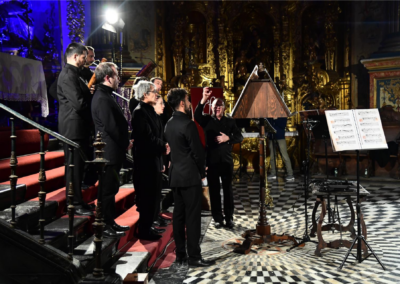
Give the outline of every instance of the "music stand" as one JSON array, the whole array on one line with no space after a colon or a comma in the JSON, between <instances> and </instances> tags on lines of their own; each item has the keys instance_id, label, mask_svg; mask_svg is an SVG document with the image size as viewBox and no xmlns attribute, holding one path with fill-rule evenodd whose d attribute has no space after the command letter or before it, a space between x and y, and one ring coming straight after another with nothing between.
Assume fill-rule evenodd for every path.
<instances>
[{"instance_id":1,"label":"music stand","mask_svg":"<svg viewBox=\"0 0 400 284\"><path fill-rule=\"evenodd\" d=\"M266 71L267 79L259 79L257 66L255 66L236 104L231 113L231 117L235 119L259 119L259 150L260 172L259 197L260 198L259 207L259 219L255 230L247 230L241 235L245 239L242 244L233 250L237 253L248 254L254 244L268 243L287 240L291 240L297 244L296 239L292 236L271 234L270 224L268 222L266 208L266 201L268 185L265 164L265 130L275 132L266 119L267 118L287 117L291 115L290 111L283 100L268 72ZM271 202L272 199L268 196L267 201Z\"/></svg>"},{"instance_id":2,"label":"music stand","mask_svg":"<svg viewBox=\"0 0 400 284\"><path fill-rule=\"evenodd\" d=\"M317 110L301 111L300 114L303 120L303 122L308 121L316 121L318 122L312 129L310 134L314 140L318 139L322 139L324 141L325 159L325 166L326 182L329 178L328 163L328 157L327 148L328 142L331 138L329 133L329 129L327 123L326 116L324 115L325 111L319 109ZM327 206L328 210L328 219L330 224L333 218L332 216L332 212L330 204L330 199L328 196L327 200L328 202Z\"/></svg>"},{"instance_id":3,"label":"music stand","mask_svg":"<svg viewBox=\"0 0 400 284\"><path fill-rule=\"evenodd\" d=\"M384 270L386 270L385 266L383 264L372 249L362 234L361 229L361 222L360 217L361 213L360 206L360 195L359 172L359 150L356 150L356 157L357 161L356 165L357 175L357 202L356 206L357 220L357 235L354 239L348 251L339 268L341 270L350 254L350 253L354 256L359 263L360 263L365 260L370 256L373 255L378 262ZM363 259L361 251L361 240L368 248L372 252L368 255ZM357 254L355 257L351 252L355 244L356 242L357 244Z\"/></svg>"},{"instance_id":4,"label":"music stand","mask_svg":"<svg viewBox=\"0 0 400 284\"><path fill-rule=\"evenodd\" d=\"M311 240L311 239L308 233L308 198L309 176L309 168L310 148L312 132L313 129L316 125L316 121L311 122L311 120L307 119L308 120L302 122L305 126L307 137L307 154L306 159L303 163L304 169L304 192L305 204L304 202L305 210L305 231L303 237L299 243L295 245L288 249L287 248L287 252L306 243L307 242L312 242L317 244L318 242Z\"/></svg>"},{"instance_id":5,"label":"music stand","mask_svg":"<svg viewBox=\"0 0 400 284\"><path fill-rule=\"evenodd\" d=\"M370 246L362 234L361 227L361 217L360 195L359 166L359 150L364 149L378 149L387 148L387 144L383 130L378 109L359 110L342 110L325 112L327 119L328 125L332 139L333 149L335 151L347 151L352 150L356 151L357 196L356 212L357 216L357 235L350 246L348 251L339 268L340 269L343 267L355 244L357 243L357 256L353 255L360 264L372 254L384 270L387 270ZM371 253L364 258L363 257L361 252L362 248L362 242L367 246ZM367 135L372 132L382 138L372 140L368 140ZM347 130L350 134L350 138L354 140L347 140L349 137L339 134ZM364 120L371 120L372 118L374 127L368 127L370 124ZM346 125L338 121L346 121Z\"/></svg>"}]
</instances>

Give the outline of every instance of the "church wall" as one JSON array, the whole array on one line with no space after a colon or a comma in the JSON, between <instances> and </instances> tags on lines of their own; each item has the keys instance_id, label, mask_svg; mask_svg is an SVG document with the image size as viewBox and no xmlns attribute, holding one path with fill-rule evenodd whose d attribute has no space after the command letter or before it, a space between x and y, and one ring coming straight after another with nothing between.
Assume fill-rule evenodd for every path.
<instances>
[{"instance_id":1,"label":"church wall","mask_svg":"<svg viewBox=\"0 0 400 284\"><path fill-rule=\"evenodd\" d=\"M125 6L125 16L124 20L126 24L126 28L128 40L128 50L132 58L136 59L138 63L145 64L149 63L149 58L155 61L155 17L156 13L155 8L156 3L152 1L128 1Z\"/></svg>"},{"instance_id":2,"label":"church wall","mask_svg":"<svg viewBox=\"0 0 400 284\"><path fill-rule=\"evenodd\" d=\"M352 14L351 15L351 30L351 44L352 48L351 57L351 74L352 84L351 88L352 100L354 107L361 106L368 107L369 103L369 79L368 72L360 62L360 60L368 58L378 49L382 40L387 33L387 11L388 5L387 1L353 1L351 5Z\"/></svg>"}]
</instances>

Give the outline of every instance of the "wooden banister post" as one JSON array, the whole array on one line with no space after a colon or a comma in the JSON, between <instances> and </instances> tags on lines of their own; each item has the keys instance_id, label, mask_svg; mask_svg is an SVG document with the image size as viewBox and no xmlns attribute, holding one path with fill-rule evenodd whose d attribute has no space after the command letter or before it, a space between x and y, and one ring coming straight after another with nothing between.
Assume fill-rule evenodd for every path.
<instances>
[{"instance_id":1,"label":"wooden banister post","mask_svg":"<svg viewBox=\"0 0 400 284\"><path fill-rule=\"evenodd\" d=\"M45 187L46 176L45 171L45 160L44 139L44 132L40 130L40 166L39 177L40 191L38 195L39 196L40 214L39 224L40 226L40 237L39 241L42 245L43 244L45 243L44 237L45 213L44 215L45 207L46 194Z\"/></svg>"},{"instance_id":2,"label":"wooden banister post","mask_svg":"<svg viewBox=\"0 0 400 284\"><path fill-rule=\"evenodd\" d=\"M16 204L16 186L18 177L16 174L16 168L18 164L15 141L17 137L15 134L15 130L14 119L13 117L10 118L11 128L11 151L10 162L11 174L9 178L10 178L11 195L11 219L10 223L13 228L17 227L16 226L15 216Z\"/></svg>"},{"instance_id":3,"label":"wooden banister post","mask_svg":"<svg viewBox=\"0 0 400 284\"><path fill-rule=\"evenodd\" d=\"M96 157L92 162L96 164L98 170L99 180L98 192L96 209L95 222L93 225L95 232L95 236L94 240L95 246L94 254L95 260L95 267L93 271L93 275L96 279L100 280L104 279L104 273L102 268L101 259L101 254L103 238L103 231L104 227L102 211L102 195L103 177L104 167L108 161L104 157L104 147L106 146L106 142L102 142L101 132L97 132L96 139L93 145L96 149L95 153Z\"/></svg>"},{"instance_id":4,"label":"wooden banister post","mask_svg":"<svg viewBox=\"0 0 400 284\"><path fill-rule=\"evenodd\" d=\"M73 204L74 196L73 182L74 178L74 153L75 149L71 146L69 148L69 153L70 157L69 162L69 170L70 180L68 186L68 203L69 201L68 209L69 223L69 227L68 242L69 250L68 254L70 259L72 260L73 256L74 244L74 229L73 225L74 221L74 213L75 209Z\"/></svg>"}]
</instances>

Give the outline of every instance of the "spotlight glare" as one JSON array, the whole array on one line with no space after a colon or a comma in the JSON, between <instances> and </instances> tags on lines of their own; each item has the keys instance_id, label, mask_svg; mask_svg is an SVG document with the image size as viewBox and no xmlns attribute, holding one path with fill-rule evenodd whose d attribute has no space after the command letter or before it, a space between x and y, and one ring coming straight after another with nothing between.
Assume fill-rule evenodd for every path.
<instances>
[{"instance_id":1,"label":"spotlight glare","mask_svg":"<svg viewBox=\"0 0 400 284\"><path fill-rule=\"evenodd\" d=\"M105 14L105 18L108 23L113 25L113 24L117 23L117 22L119 18L118 13L117 11L113 9L108 9L110 10L107 10Z\"/></svg>"}]
</instances>

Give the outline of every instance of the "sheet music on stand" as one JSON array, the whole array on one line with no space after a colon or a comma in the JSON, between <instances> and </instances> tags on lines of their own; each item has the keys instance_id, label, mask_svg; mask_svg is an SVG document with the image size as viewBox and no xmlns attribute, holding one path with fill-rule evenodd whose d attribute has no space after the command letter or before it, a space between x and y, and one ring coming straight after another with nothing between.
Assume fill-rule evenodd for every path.
<instances>
[{"instance_id":1,"label":"sheet music on stand","mask_svg":"<svg viewBox=\"0 0 400 284\"><path fill-rule=\"evenodd\" d=\"M386 149L388 148L378 109L360 109L356 110L329 110L325 111L327 122L332 143L333 151L360 150Z\"/></svg>"}]
</instances>

